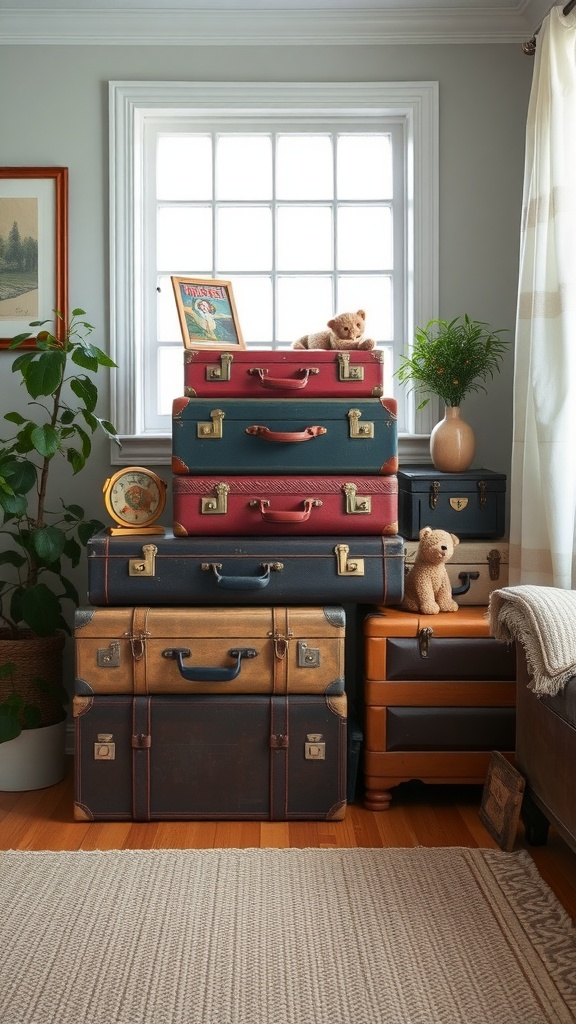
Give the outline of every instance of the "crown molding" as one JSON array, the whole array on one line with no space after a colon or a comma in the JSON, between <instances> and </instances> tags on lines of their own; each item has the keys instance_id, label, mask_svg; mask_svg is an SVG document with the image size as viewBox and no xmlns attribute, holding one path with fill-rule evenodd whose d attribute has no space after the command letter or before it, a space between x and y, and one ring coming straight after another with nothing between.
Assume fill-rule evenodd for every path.
<instances>
[{"instance_id":1,"label":"crown molding","mask_svg":"<svg viewBox=\"0 0 576 1024\"><path fill-rule=\"evenodd\" d=\"M515 9L490 8L482 10L438 8L434 11L419 9L365 10L187 10L172 8L153 10L144 7L124 10L84 9L39 9L5 8L0 11L0 45L75 45L159 46L288 45L352 45L521 43L531 37L538 23L531 15L542 8L539 0L518 3Z\"/></svg>"}]
</instances>

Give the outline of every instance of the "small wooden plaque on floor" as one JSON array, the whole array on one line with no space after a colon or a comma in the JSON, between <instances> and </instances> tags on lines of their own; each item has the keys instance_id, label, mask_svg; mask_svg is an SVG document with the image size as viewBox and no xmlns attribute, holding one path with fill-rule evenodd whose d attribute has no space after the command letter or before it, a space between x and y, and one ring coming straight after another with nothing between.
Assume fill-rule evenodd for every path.
<instances>
[{"instance_id":1,"label":"small wooden plaque on floor","mask_svg":"<svg viewBox=\"0 0 576 1024\"><path fill-rule=\"evenodd\" d=\"M521 773L498 751L493 750L484 787L479 815L480 819L502 850L511 852L514 846L525 784L525 780Z\"/></svg>"}]
</instances>

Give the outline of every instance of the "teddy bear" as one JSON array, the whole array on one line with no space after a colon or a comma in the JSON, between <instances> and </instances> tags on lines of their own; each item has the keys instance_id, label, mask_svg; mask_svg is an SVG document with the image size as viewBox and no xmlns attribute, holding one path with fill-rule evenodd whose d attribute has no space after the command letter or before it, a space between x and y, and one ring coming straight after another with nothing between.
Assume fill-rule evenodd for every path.
<instances>
[{"instance_id":1,"label":"teddy bear","mask_svg":"<svg viewBox=\"0 0 576 1024\"><path fill-rule=\"evenodd\" d=\"M292 348L297 349L352 350L352 349L369 350L375 347L374 339L362 339L365 323L365 310L359 310L355 313L343 313L328 321L326 330L303 336L293 343Z\"/></svg>"},{"instance_id":2,"label":"teddy bear","mask_svg":"<svg viewBox=\"0 0 576 1024\"><path fill-rule=\"evenodd\" d=\"M414 563L406 578L404 588L404 597L400 607L404 610L426 614L436 614L440 612L456 612L459 606L452 596L452 588L445 563L450 559L459 540L455 535L440 529L434 529L427 526L419 531L419 544Z\"/></svg>"}]
</instances>

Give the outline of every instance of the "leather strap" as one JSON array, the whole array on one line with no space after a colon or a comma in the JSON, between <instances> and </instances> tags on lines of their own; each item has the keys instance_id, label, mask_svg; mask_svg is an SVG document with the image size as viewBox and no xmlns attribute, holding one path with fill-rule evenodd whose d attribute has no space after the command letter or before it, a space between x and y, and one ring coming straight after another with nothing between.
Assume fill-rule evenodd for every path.
<instances>
[{"instance_id":1,"label":"leather strap","mask_svg":"<svg viewBox=\"0 0 576 1024\"><path fill-rule=\"evenodd\" d=\"M270 702L271 711L270 766L270 820L287 820L288 806L288 765L289 747L288 724L288 696L271 697Z\"/></svg>"},{"instance_id":2,"label":"leather strap","mask_svg":"<svg viewBox=\"0 0 576 1024\"><path fill-rule=\"evenodd\" d=\"M132 815L134 820L141 821L150 821L150 760L151 738L151 698L147 696L134 696L132 703Z\"/></svg>"},{"instance_id":3,"label":"leather strap","mask_svg":"<svg viewBox=\"0 0 576 1024\"><path fill-rule=\"evenodd\" d=\"M147 645L146 641L148 636L147 627L149 608L145 607L134 607L132 617L132 633L130 639L132 651L133 679L133 694L149 694L147 674Z\"/></svg>"},{"instance_id":4,"label":"leather strap","mask_svg":"<svg viewBox=\"0 0 576 1024\"><path fill-rule=\"evenodd\" d=\"M287 694L288 690L288 677L290 658L288 635L288 609L277 606L272 606L273 634L273 663L272 667L273 677L273 686L272 691L274 695Z\"/></svg>"}]
</instances>

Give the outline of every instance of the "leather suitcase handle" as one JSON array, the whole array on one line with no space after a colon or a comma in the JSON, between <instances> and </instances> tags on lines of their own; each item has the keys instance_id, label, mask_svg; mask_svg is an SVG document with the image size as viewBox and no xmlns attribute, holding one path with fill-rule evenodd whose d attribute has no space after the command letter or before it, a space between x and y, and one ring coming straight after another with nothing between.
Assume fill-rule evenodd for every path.
<instances>
[{"instance_id":1,"label":"leather suitcase handle","mask_svg":"<svg viewBox=\"0 0 576 1024\"><path fill-rule=\"evenodd\" d=\"M323 502L319 499L305 499L303 503L305 508L301 511L277 511L269 509L269 501L262 499L255 499L249 502L249 506L259 507L262 518L266 521L277 523L298 523L307 521L310 517L312 508L322 506Z\"/></svg>"},{"instance_id":2,"label":"leather suitcase handle","mask_svg":"<svg viewBox=\"0 0 576 1024\"><path fill-rule=\"evenodd\" d=\"M190 650L186 648L168 648L161 653L163 657L177 660L179 670L181 675L185 680L195 682L212 682L216 683L232 681L240 675L242 658L255 658L259 652L253 648L235 648L228 651L229 656L237 658L236 664L230 668L200 667L194 668L185 666L183 659L190 656Z\"/></svg>"},{"instance_id":3,"label":"leather suitcase handle","mask_svg":"<svg viewBox=\"0 0 576 1024\"><path fill-rule=\"evenodd\" d=\"M319 373L318 369L312 368L301 368L297 372L305 375L301 379L270 377L267 370L256 368L251 368L248 372L253 375L258 376L261 386L268 389L289 390L303 389L307 386L310 373Z\"/></svg>"},{"instance_id":4,"label":"leather suitcase handle","mask_svg":"<svg viewBox=\"0 0 576 1024\"><path fill-rule=\"evenodd\" d=\"M460 572L458 578L463 582L458 586L452 587L452 596L457 596L465 594L470 590L471 581L479 578L480 572Z\"/></svg>"},{"instance_id":5,"label":"leather suitcase handle","mask_svg":"<svg viewBox=\"0 0 576 1024\"><path fill-rule=\"evenodd\" d=\"M308 441L320 435L327 433L327 428L318 425L308 427L301 431L297 432L289 432L271 431L268 427L255 425L246 428L246 433L250 435L257 436L266 441L284 443L301 442Z\"/></svg>"},{"instance_id":6,"label":"leather suitcase handle","mask_svg":"<svg viewBox=\"0 0 576 1024\"><path fill-rule=\"evenodd\" d=\"M269 585L271 570L280 571L284 568L283 563L276 562L274 563L262 563L262 567L264 571L262 575L254 577L246 576L224 576L218 571L221 567L221 563L202 563L201 569L212 571L216 578L217 584L221 589L236 590L253 590L262 589Z\"/></svg>"}]
</instances>

